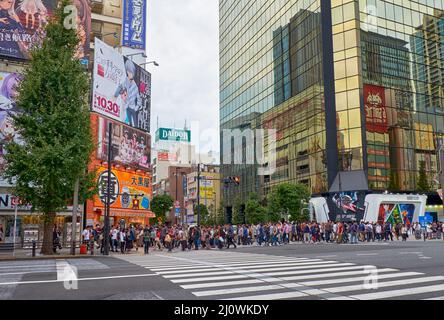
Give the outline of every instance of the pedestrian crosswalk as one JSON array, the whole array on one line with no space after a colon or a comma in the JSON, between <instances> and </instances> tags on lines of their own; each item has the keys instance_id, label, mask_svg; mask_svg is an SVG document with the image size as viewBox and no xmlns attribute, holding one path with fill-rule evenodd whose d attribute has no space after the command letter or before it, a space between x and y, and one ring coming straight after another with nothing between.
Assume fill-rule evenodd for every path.
<instances>
[{"instance_id":1,"label":"pedestrian crosswalk","mask_svg":"<svg viewBox=\"0 0 444 320\"><path fill-rule=\"evenodd\" d=\"M242 300L306 299L350 300L407 299L442 300L444 291L444 275L428 275L422 272L374 266L319 258L289 257L228 251L210 251L179 252L173 253L158 253L146 255L122 255L117 257L150 270L183 289L188 290L196 297L203 299Z\"/></svg>"},{"instance_id":2,"label":"pedestrian crosswalk","mask_svg":"<svg viewBox=\"0 0 444 320\"><path fill-rule=\"evenodd\" d=\"M54 259L56 260L34 260L0 261L0 300L4 300L12 298L17 287L26 277L31 277L37 274L48 274L47 278L54 279L58 272L58 264L60 260ZM62 260L69 264L71 268L75 268L77 271L88 270L97 270L110 269L107 265L93 259L85 259L69 259L69 262Z\"/></svg>"}]
</instances>

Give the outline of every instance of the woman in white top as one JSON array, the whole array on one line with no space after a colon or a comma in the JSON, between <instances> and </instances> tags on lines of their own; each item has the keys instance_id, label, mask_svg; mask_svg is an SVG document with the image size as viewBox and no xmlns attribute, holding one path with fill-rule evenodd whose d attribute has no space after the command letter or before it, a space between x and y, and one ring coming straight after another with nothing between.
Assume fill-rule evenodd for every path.
<instances>
[{"instance_id":1,"label":"woman in white top","mask_svg":"<svg viewBox=\"0 0 444 320\"><path fill-rule=\"evenodd\" d=\"M404 224L401 228L402 241L406 241L408 236L407 232L407 228Z\"/></svg>"},{"instance_id":2,"label":"woman in white top","mask_svg":"<svg viewBox=\"0 0 444 320\"><path fill-rule=\"evenodd\" d=\"M119 239L120 243L120 245L121 253L124 254L125 252L126 235L125 231L124 230L120 230L118 234Z\"/></svg>"}]
</instances>

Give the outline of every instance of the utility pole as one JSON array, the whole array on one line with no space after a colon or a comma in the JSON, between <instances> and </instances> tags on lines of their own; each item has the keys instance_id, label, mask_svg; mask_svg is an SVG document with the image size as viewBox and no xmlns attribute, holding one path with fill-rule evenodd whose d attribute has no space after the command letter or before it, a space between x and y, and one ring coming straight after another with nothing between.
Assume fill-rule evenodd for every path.
<instances>
[{"instance_id":1,"label":"utility pole","mask_svg":"<svg viewBox=\"0 0 444 320\"><path fill-rule=\"evenodd\" d=\"M112 150L112 123L110 121L108 131L108 159L107 182L107 189L106 204L104 222L103 238L104 244L104 248L103 255L109 255L109 236L110 230L109 222L110 224L109 218L110 214L111 188L111 172L112 164L111 166Z\"/></svg>"},{"instance_id":2,"label":"utility pole","mask_svg":"<svg viewBox=\"0 0 444 320\"><path fill-rule=\"evenodd\" d=\"M72 225L71 246L71 255L75 255L76 244L77 224L77 215L78 201L79 183L79 179L77 179L75 183L74 190L73 208L72 215Z\"/></svg>"},{"instance_id":3,"label":"utility pole","mask_svg":"<svg viewBox=\"0 0 444 320\"><path fill-rule=\"evenodd\" d=\"M197 225L200 225L200 178L201 180L200 173L200 163L198 163L197 181Z\"/></svg>"},{"instance_id":4,"label":"utility pole","mask_svg":"<svg viewBox=\"0 0 444 320\"><path fill-rule=\"evenodd\" d=\"M339 184L339 202L341 214L341 223L343 219L343 212L342 201L342 197L341 192L342 194L342 188L341 179L340 170L338 173L339 182L338 180Z\"/></svg>"},{"instance_id":5,"label":"utility pole","mask_svg":"<svg viewBox=\"0 0 444 320\"><path fill-rule=\"evenodd\" d=\"M440 172L440 178L441 194L443 194L444 190L444 146L442 142L438 152L439 154ZM441 200L444 202L442 198Z\"/></svg>"},{"instance_id":6,"label":"utility pole","mask_svg":"<svg viewBox=\"0 0 444 320\"><path fill-rule=\"evenodd\" d=\"M177 187L178 182L177 175L178 177L177 168L176 166L175 169L175 201L177 204L178 198L178 185ZM178 224L178 220L176 211L176 207L174 208L174 212L175 220L176 224Z\"/></svg>"}]
</instances>

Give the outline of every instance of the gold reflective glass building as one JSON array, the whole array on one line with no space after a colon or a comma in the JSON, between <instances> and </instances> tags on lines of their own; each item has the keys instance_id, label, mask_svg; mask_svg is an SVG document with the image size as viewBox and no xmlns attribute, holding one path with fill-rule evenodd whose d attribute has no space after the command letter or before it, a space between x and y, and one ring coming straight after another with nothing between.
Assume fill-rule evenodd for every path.
<instances>
[{"instance_id":1,"label":"gold reflective glass building","mask_svg":"<svg viewBox=\"0 0 444 320\"><path fill-rule=\"evenodd\" d=\"M257 175L259 165L246 161L255 141L246 137L241 145L225 140L221 144L221 169L223 176L241 176L241 186L224 188L224 201L229 216L234 203L243 204L251 191L264 197L274 185L284 182L300 182L309 185L313 194L324 194L336 189L381 192L385 190L410 192L417 191L420 166L426 171L430 190L438 188L440 166L438 152L443 142L444 114L444 0L321 0L221 0L219 5L220 17L220 129L276 129L276 169L271 175ZM231 157L241 148L243 164L231 162Z\"/></svg>"}]
</instances>

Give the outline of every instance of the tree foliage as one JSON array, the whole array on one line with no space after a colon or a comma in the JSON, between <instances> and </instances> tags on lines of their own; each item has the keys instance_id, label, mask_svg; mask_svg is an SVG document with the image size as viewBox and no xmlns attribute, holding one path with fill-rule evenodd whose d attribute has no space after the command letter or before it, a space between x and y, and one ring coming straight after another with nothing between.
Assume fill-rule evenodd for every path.
<instances>
[{"instance_id":1,"label":"tree foliage","mask_svg":"<svg viewBox=\"0 0 444 320\"><path fill-rule=\"evenodd\" d=\"M256 224L260 222L266 222L267 218L267 213L266 209L262 206L256 193L251 193L245 207L245 213L246 223L251 224Z\"/></svg>"},{"instance_id":2,"label":"tree foliage","mask_svg":"<svg viewBox=\"0 0 444 320\"><path fill-rule=\"evenodd\" d=\"M79 178L81 189L81 201L91 197L92 175L86 173L93 147L90 125L88 95L90 85L86 69L75 56L79 41L75 29L64 28L64 22L70 14L62 12L71 1L63 0L46 27L44 39L30 51L30 61L23 74L23 79L18 87L17 108L23 112L13 116L14 125L20 137L20 142L9 141L6 145L6 155L7 167L3 176L15 185L13 193L32 206L33 210L43 213L45 224L44 239L42 254L52 254L52 227L56 213L66 207L73 195L75 181Z\"/></svg>"},{"instance_id":3,"label":"tree foliage","mask_svg":"<svg viewBox=\"0 0 444 320\"><path fill-rule=\"evenodd\" d=\"M200 224L205 225L211 224L211 216L210 218L208 207L203 204L199 204L198 206L197 204L194 210L194 213L197 214L199 213L200 215Z\"/></svg>"},{"instance_id":4,"label":"tree foliage","mask_svg":"<svg viewBox=\"0 0 444 320\"><path fill-rule=\"evenodd\" d=\"M242 224L244 221L244 214L242 211L242 204L241 200L239 196L236 196L234 200L233 206L232 217L232 224Z\"/></svg>"},{"instance_id":5,"label":"tree foliage","mask_svg":"<svg viewBox=\"0 0 444 320\"><path fill-rule=\"evenodd\" d=\"M306 185L298 183L295 184L291 183L283 183L274 188L269 195L267 203L268 203L268 212L270 221L277 221L283 218L286 219L290 214L290 220L295 221L302 221L306 219L306 214L300 212L306 202L308 203L310 196L310 191Z\"/></svg>"},{"instance_id":6,"label":"tree foliage","mask_svg":"<svg viewBox=\"0 0 444 320\"><path fill-rule=\"evenodd\" d=\"M174 202L171 196L167 194L162 194L164 195L158 195L154 196L152 200L150 205L151 209L155 214L157 219L158 218L164 218L165 213L169 211L172 207Z\"/></svg>"}]
</instances>

